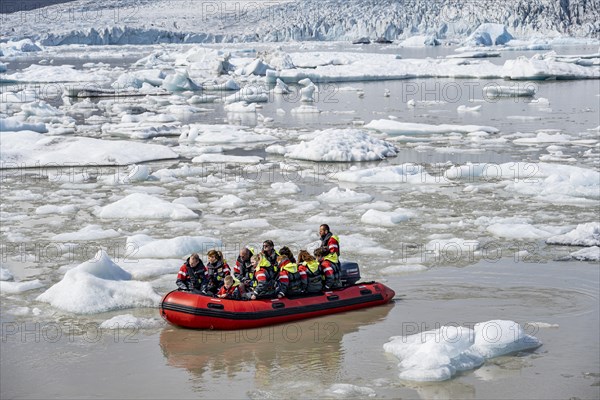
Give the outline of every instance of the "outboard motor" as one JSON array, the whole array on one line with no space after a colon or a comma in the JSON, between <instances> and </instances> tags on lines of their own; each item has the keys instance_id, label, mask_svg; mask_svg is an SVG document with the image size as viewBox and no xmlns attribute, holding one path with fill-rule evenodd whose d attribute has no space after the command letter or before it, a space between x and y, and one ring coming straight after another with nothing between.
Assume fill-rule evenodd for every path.
<instances>
[{"instance_id":1,"label":"outboard motor","mask_svg":"<svg viewBox=\"0 0 600 400\"><path fill-rule=\"evenodd\" d=\"M341 262L340 267L340 276L343 287L354 285L358 281L360 280L360 276L359 265L354 262Z\"/></svg>"}]
</instances>

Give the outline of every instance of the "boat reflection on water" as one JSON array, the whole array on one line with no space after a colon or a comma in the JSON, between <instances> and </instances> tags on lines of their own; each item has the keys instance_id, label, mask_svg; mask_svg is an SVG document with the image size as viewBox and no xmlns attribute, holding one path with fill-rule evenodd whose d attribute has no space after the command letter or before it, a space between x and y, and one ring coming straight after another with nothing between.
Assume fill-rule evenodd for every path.
<instances>
[{"instance_id":1,"label":"boat reflection on water","mask_svg":"<svg viewBox=\"0 0 600 400\"><path fill-rule=\"evenodd\" d=\"M278 325L252 329L233 331L190 330L172 326L164 328L160 336L160 346L169 366L187 369L191 374L195 389L211 396L240 397L263 397L271 392L288 397L295 392L306 395L312 392L315 396L319 396L323 390L339 380L340 367L344 360L344 353L353 349L344 347L344 337L366 326L373 325L386 318L395 304L391 303L381 306Z\"/></svg>"}]
</instances>

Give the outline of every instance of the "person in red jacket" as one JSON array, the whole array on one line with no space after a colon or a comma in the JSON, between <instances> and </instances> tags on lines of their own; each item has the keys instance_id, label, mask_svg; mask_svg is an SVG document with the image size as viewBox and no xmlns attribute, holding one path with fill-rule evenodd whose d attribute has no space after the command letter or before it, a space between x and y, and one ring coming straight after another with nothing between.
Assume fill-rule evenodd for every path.
<instances>
[{"instance_id":1,"label":"person in red jacket","mask_svg":"<svg viewBox=\"0 0 600 400\"><path fill-rule=\"evenodd\" d=\"M243 287L239 280L230 275L229 275L224 278L224 283L217 294L217 298L222 298L236 300L240 300L244 294Z\"/></svg>"},{"instance_id":2,"label":"person in red jacket","mask_svg":"<svg viewBox=\"0 0 600 400\"><path fill-rule=\"evenodd\" d=\"M333 263L339 263L340 249L339 237L332 234L328 225L323 223L319 228L319 234L321 241L321 247L327 251L325 258Z\"/></svg>"},{"instance_id":3,"label":"person in red jacket","mask_svg":"<svg viewBox=\"0 0 600 400\"><path fill-rule=\"evenodd\" d=\"M305 292L307 285L307 275L305 270L299 270L298 265L290 260L287 255L289 251L288 247L284 247L279 251L280 255L277 259L279 264L279 271L277 297L281 298L287 296L299 295Z\"/></svg>"},{"instance_id":4,"label":"person in red jacket","mask_svg":"<svg viewBox=\"0 0 600 400\"><path fill-rule=\"evenodd\" d=\"M341 287L341 282L339 265L328 260L327 257L330 253L324 248L320 247L315 250L314 254L317 259L319 263L319 266L322 272L322 276L324 281L323 288L325 291Z\"/></svg>"},{"instance_id":5,"label":"person in red jacket","mask_svg":"<svg viewBox=\"0 0 600 400\"><path fill-rule=\"evenodd\" d=\"M215 250L211 250L207 253L208 261L206 268L206 284L203 291L210 295L215 295L223 284L223 280L226 276L231 275L231 270L223 256L222 252Z\"/></svg>"},{"instance_id":6,"label":"person in red jacket","mask_svg":"<svg viewBox=\"0 0 600 400\"><path fill-rule=\"evenodd\" d=\"M252 300L259 298L270 298L274 296L276 292L277 273L267 258L262 253L252 256L251 262L256 265L253 282L251 284L253 289L252 292L248 292L247 296Z\"/></svg>"},{"instance_id":7,"label":"person in red jacket","mask_svg":"<svg viewBox=\"0 0 600 400\"><path fill-rule=\"evenodd\" d=\"M193 253L181 267L178 273L176 283L179 289L190 291L201 291L206 278L205 271L205 266L197 253Z\"/></svg>"}]
</instances>

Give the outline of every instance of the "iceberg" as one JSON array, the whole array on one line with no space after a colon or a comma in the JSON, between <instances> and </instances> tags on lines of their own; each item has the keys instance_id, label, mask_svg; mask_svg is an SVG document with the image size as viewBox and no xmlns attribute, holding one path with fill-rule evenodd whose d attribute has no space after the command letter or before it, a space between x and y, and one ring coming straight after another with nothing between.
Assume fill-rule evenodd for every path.
<instances>
[{"instance_id":1,"label":"iceberg","mask_svg":"<svg viewBox=\"0 0 600 400\"><path fill-rule=\"evenodd\" d=\"M40 301L48 303L55 307L68 312L80 314L93 314L112 310L136 307L157 307L161 297L154 290L150 283L131 280L131 275L114 263L104 250L99 250L94 258L81 264L66 272L62 279L36 298Z\"/></svg>"}]
</instances>

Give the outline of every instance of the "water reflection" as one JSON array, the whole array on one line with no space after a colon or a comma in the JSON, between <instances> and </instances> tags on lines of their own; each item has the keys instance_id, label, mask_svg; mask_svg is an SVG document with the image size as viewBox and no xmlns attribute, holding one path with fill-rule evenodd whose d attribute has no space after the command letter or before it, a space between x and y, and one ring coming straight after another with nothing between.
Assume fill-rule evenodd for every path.
<instances>
[{"instance_id":1,"label":"water reflection","mask_svg":"<svg viewBox=\"0 0 600 400\"><path fill-rule=\"evenodd\" d=\"M192 376L192 384L195 389L211 396L244 397L253 395L249 390L289 396L299 395L322 396L322 391L340 380L341 368L346 352L350 350L342 345L345 335L356 332L362 327L374 324L386 318L394 304L390 304L369 309L301 321L295 323L238 331L210 331L188 330L170 326L161 331L160 346L169 366L188 369Z\"/></svg>"}]
</instances>

